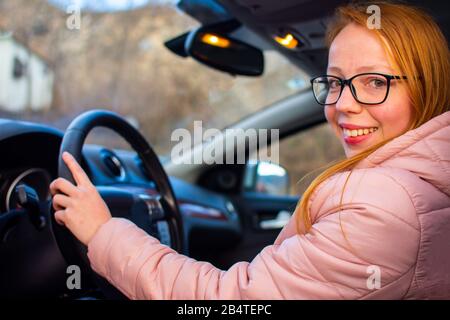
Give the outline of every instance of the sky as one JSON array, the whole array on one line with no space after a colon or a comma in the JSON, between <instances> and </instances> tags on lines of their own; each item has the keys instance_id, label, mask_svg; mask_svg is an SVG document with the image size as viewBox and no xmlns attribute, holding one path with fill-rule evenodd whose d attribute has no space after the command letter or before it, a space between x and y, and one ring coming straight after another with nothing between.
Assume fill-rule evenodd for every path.
<instances>
[{"instance_id":1,"label":"sky","mask_svg":"<svg viewBox=\"0 0 450 320\"><path fill-rule=\"evenodd\" d=\"M176 3L178 0L48 0L49 3L56 6L61 9L65 11L70 6L76 5L79 6L81 10L98 11L98 12L109 11L117 11L135 9L144 6L148 4L163 4Z\"/></svg>"}]
</instances>

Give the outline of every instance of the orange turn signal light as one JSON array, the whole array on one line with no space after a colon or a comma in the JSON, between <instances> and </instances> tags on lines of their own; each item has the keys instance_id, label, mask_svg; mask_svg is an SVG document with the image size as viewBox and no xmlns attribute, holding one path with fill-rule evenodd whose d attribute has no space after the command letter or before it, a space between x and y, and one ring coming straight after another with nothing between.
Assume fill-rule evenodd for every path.
<instances>
[{"instance_id":1,"label":"orange turn signal light","mask_svg":"<svg viewBox=\"0 0 450 320\"><path fill-rule=\"evenodd\" d=\"M219 36L213 34L207 33L206 33L201 37L201 41L205 43L210 45L215 46L222 48L227 48L230 46L230 42L229 40Z\"/></svg>"}]
</instances>

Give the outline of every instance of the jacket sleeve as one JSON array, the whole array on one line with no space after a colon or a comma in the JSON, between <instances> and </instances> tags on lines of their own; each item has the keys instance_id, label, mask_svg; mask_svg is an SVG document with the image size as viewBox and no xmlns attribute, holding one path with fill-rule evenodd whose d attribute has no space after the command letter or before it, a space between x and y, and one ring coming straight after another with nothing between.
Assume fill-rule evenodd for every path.
<instances>
[{"instance_id":1,"label":"jacket sleeve","mask_svg":"<svg viewBox=\"0 0 450 320\"><path fill-rule=\"evenodd\" d=\"M376 296L376 290L396 284L389 294L397 299L406 293L412 276L419 243L418 226L404 218L416 213L409 196L393 179L384 179L384 191L395 193L395 207L402 212L400 216L391 211L395 209L384 198L384 209L380 207L376 192L371 193L373 201L358 202L358 198L339 212L333 212L318 220L307 234L296 234L263 249L251 262L238 262L225 272L206 262L199 262L178 253L147 234L129 221L121 218L113 218L101 227L88 245L88 255L93 269L132 299L353 299Z\"/></svg>"}]
</instances>

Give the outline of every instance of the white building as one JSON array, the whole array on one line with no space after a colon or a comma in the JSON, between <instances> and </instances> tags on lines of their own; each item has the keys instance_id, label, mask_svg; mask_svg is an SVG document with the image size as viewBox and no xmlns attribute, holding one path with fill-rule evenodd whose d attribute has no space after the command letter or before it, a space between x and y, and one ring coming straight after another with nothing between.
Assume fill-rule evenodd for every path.
<instances>
[{"instance_id":1,"label":"white building","mask_svg":"<svg viewBox=\"0 0 450 320\"><path fill-rule=\"evenodd\" d=\"M54 76L48 65L44 60L21 43L10 33L4 33L0 32L0 109L12 112L21 112L25 110L39 111L47 109L51 106L53 95L53 88Z\"/></svg>"}]
</instances>

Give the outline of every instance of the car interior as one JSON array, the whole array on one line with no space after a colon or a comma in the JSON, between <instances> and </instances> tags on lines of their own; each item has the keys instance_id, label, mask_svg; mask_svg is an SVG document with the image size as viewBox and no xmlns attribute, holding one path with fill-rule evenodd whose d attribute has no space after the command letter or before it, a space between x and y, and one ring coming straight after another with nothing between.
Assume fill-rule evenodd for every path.
<instances>
[{"instance_id":1,"label":"car interior","mask_svg":"<svg viewBox=\"0 0 450 320\"><path fill-rule=\"evenodd\" d=\"M99 298L124 298L125 297L90 269L85 247L54 220L49 187L52 180L61 177L74 181L61 158L62 152L69 150L81 164L109 207L113 216L130 219L149 234L181 253L198 260L210 262L224 271L238 261L250 261L266 246L272 244L292 213L301 195L255 192L259 169L268 163L248 161L252 151L245 140L238 140L238 145L229 145L214 157L224 159L237 148L242 147L246 155L244 163L182 163L159 157L142 133L117 113L101 109L92 109L76 117L65 131L45 124L0 117L0 297L45 297L67 299ZM327 49L324 40L327 22L335 7L347 1L337 0L285 0L281 1L259 0L180 0L177 5L178 9L200 23L201 27L168 39L163 43L172 54L195 60L198 64L237 76L258 77L264 70L263 52L274 51L312 77L325 72L327 61ZM323 108L318 106L307 86L291 95L243 118L226 129L278 129L280 142L325 122ZM113 149L100 145L86 143L86 136L96 127L106 127L120 136L131 146L131 150ZM450 11L445 1L404 1L422 7L433 15L449 40L450 34ZM240 49L227 55L221 50L210 50L201 42L207 34L219 35L222 40L234 42ZM83 273L82 290L69 290L66 286L68 265L79 265ZM190 159L201 153L208 141L193 147L184 157ZM286 41L288 35L296 39L296 45L290 48Z\"/></svg>"}]
</instances>

